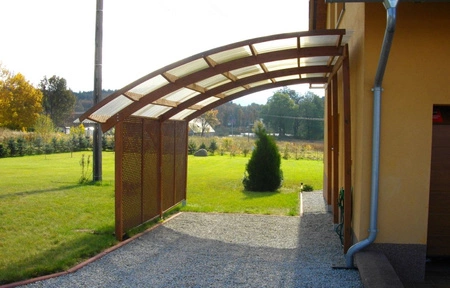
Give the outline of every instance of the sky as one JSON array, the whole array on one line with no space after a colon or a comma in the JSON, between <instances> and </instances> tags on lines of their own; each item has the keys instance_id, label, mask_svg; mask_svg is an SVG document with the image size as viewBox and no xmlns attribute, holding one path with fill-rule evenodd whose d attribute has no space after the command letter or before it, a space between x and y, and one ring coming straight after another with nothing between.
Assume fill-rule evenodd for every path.
<instances>
[{"instance_id":1,"label":"sky","mask_svg":"<svg viewBox=\"0 0 450 288\"><path fill-rule=\"evenodd\" d=\"M121 88L139 78L167 65L198 53L232 43L252 38L276 34L308 30L308 0L277 0L275 6L273 1L241 0L126 0L103 0L103 31L102 88L115 90ZM66 79L68 88L75 92L84 91L92 91L94 87L96 0L0 0L0 23L2 30L0 41L0 62L3 67L14 73L21 73L35 88L43 78L55 75ZM232 102L247 106L251 103L266 104L267 98L273 95L279 88L251 94ZM301 93L306 92L308 86L297 85L289 87ZM317 94L323 97L323 90L313 90Z\"/></svg>"}]
</instances>

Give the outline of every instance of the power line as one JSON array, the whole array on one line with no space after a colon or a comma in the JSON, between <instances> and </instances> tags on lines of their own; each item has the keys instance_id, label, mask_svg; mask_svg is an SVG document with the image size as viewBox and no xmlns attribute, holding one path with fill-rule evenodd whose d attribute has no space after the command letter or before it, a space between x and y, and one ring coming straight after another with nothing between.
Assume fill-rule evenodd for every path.
<instances>
[{"instance_id":1,"label":"power line","mask_svg":"<svg viewBox=\"0 0 450 288\"><path fill-rule=\"evenodd\" d=\"M295 119L302 120L319 121L324 121L324 118L313 118L303 117L285 116L275 115L261 114L261 116L275 117L278 118Z\"/></svg>"}]
</instances>

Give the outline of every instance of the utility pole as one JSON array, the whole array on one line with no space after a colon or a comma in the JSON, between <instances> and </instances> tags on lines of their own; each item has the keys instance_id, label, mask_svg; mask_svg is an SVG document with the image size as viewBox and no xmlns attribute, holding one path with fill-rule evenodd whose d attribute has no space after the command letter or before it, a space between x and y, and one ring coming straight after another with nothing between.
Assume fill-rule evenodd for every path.
<instances>
[{"instance_id":1,"label":"utility pole","mask_svg":"<svg viewBox=\"0 0 450 288\"><path fill-rule=\"evenodd\" d=\"M102 97L102 53L103 19L103 0L97 0L96 15L95 43L95 59L94 82L94 105L100 102ZM102 132L100 124L96 123L94 128L93 139L93 182L102 181Z\"/></svg>"}]
</instances>

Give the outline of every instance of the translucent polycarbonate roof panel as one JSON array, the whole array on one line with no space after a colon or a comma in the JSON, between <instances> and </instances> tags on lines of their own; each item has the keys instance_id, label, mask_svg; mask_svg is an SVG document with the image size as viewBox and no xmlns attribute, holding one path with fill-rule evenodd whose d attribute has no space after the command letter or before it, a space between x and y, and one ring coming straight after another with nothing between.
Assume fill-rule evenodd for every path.
<instances>
[{"instance_id":1,"label":"translucent polycarbonate roof panel","mask_svg":"<svg viewBox=\"0 0 450 288\"><path fill-rule=\"evenodd\" d=\"M169 107L163 106L150 104L140 109L131 115L141 117L153 118L157 118L162 114L173 108Z\"/></svg>"},{"instance_id":2,"label":"translucent polycarbonate roof panel","mask_svg":"<svg viewBox=\"0 0 450 288\"><path fill-rule=\"evenodd\" d=\"M92 112L91 117L94 121L95 120L106 117L108 118L135 102L126 97L122 95L121 95L109 102L105 105L101 107L93 113ZM100 122L104 122L107 120L103 120Z\"/></svg>"},{"instance_id":3,"label":"translucent polycarbonate roof panel","mask_svg":"<svg viewBox=\"0 0 450 288\"><path fill-rule=\"evenodd\" d=\"M145 95L163 86L168 84L169 83L165 78L160 75L155 75L157 76L153 77L130 89L129 92L138 94Z\"/></svg>"},{"instance_id":4,"label":"translucent polycarbonate roof panel","mask_svg":"<svg viewBox=\"0 0 450 288\"><path fill-rule=\"evenodd\" d=\"M176 102L182 102L192 98L200 94L201 93L187 88L181 88L161 98L163 99Z\"/></svg>"},{"instance_id":5,"label":"translucent polycarbonate roof panel","mask_svg":"<svg viewBox=\"0 0 450 288\"><path fill-rule=\"evenodd\" d=\"M265 63L266 68L270 71L272 72L273 71L281 70L298 67L298 62L297 58L292 58L294 59L290 59L275 61Z\"/></svg>"},{"instance_id":6,"label":"translucent polycarbonate roof panel","mask_svg":"<svg viewBox=\"0 0 450 288\"><path fill-rule=\"evenodd\" d=\"M196 83L196 84L209 90L214 88L225 84L231 82L228 78L221 74L219 74L205 79Z\"/></svg>"},{"instance_id":7,"label":"translucent polycarbonate roof panel","mask_svg":"<svg viewBox=\"0 0 450 288\"><path fill-rule=\"evenodd\" d=\"M325 85L327 84L312 83L311 85L310 83L310 88L315 89L321 89L325 88Z\"/></svg>"},{"instance_id":8,"label":"translucent polycarbonate roof panel","mask_svg":"<svg viewBox=\"0 0 450 288\"><path fill-rule=\"evenodd\" d=\"M238 69L230 71L230 73L240 79L251 76L263 73L264 72L261 67L260 65L251 65L253 66L248 66Z\"/></svg>"},{"instance_id":9,"label":"translucent polycarbonate roof panel","mask_svg":"<svg viewBox=\"0 0 450 288\"><path fill-rule=\"evenodd\" d=\"M313 36L308 36L300 37L300 47L303 48L317 47L326 46L336 46L338 42L340 36L338 35L311 35Z\"/></svg>"},{"instance_id":10,"label":"translucent polycarbonate roof panel","mask_svg":"<svg viewBox=\"0 0 450 288\"><path fill-rule=\"evenodd\" d=\"M268 80L257 81L259 82L254 82L248 85L251 87L255 87L268 84L272 83L271 81L267 79Z\"/></svg>"},{"instance_id":11,"label":"translucent polycarbonate roof panel","mask_svg":"<svg viewBox=\"0 0 450 288\"><path fill-rule=\"evenodd\" d=\"M208 63L207 63L204 59L200 58L195 60L179 66L172 69L166 72L178 78L181 78L193 73L200 71L209 67Z\"/></svg>"},{"instance_id":12,"label":"translucent polycarbonate roof panel","mask_svg":"<svg viewBox=\"0 0 450 288\"><path fill-rule=\"evenodd\" d=\"M202 106L206 106L219 100L220 100L220 98L214 97L210 97L206 99L197 103L197 105Z\"/></svg>"},{"instance_id":13,"label":"translucent polycarbonate roof panel","mask_svg":"<svg viewBox=\"0 0 450 288\"><path fill-rule=\"evenodd\" d=\"M297 37L293 37L293 38L282 39L262 42L254 44L253 46L256 50L258 54L262 54L270 52L285 50L292 49L296 49L297 47Z\"/></svg>"},{"instance_id":14,"label":"translucent polycarbonate roof panel","mask_svg":"<svg viewBox=\"0 0 450 288\"><path fill-rule=\"evenodd\" d=\"M242 96L267 88L280 86L284 82L291 84L302 83L316 83L318 77L326 81L331 77L331 71L336 71L341 67L333 67L344 62L338 60L347 57L344 49L336 46L344 46L348 41L351 33L341 29L317 31L304 31L274 35L245 40L206 51L168 65L141 78L113 93L80 117L80 120L89 119L102 123L102 129L108 130L131 115L161 119L188 120L205 112L202 107L210 108L238 95ZM329 66L326 73L318 73L313 71L322 71L322 66ZM297 55L323 55L319 57L300 57ZM191 107L185 110L180 107ZM310 70L315 73L305 73ZM302 80L298 73L302 73Z\"/></svg>"},{"instance_id":15,"label":"translucent polycarbonate roof panel","mask_svg":"<svg viewBox=\"0 0 450 288\"><path fill-rule=\"evenodd\" d=\"M300 58L300 65L301 67L305 67L321 65L327 65L330 58L329 56L320 56L316 57L308 57Z\"/></svg>"},{"instance_id":16,"label":"translucent polycarbonate roof panel","mask_svg":"<svg viewBox=\"0 0 450 288\"><path fill-rule=\"evenodd\" d=\"M281 82L291 80L298 79L301 77L298 75L288 75L290 76L276 77L274 80L277 82Z\"/></svg>"},{"instance_id":17,"label":"translucent polycarbonate roof panel","mask_svg":"<svg viewBox=\"0 0 450 288\"><path fill-rule=\"evenodd\" d=\"M171 117L170 116L170 120L182 120L184 119L193 113L197 111L198 110L188 109L184 109L184 110L178 113Z\"/></svg>"},{"instance_id":18,"label":"translucent polycarbonate roof panel","mask_svg":"<svg viewBox=\"0 0 450 288\"><path fill-rule=\"evenodd\" d=\"M242 91L245 90L243 87L238 87L234 88L224 92L223 94L226 94L224 95L229 96Z\"/></svg>"},{"instance_id":19,"label":"translucent polycarbonate roof panel","mask_svg":"<svg viewBox=\"0 0 450 288\"><path fill-rule=\"evenodd\" d=\"M252 56L251 49L247 46L241 46L243 47L238 47L233 49L227 50L210 55L209 56L212 60L219 64L228 62L234 60Z\"/></svg>"},{"instance_id":20,"label":"translucent polycarbonate roof panel","mask_svg":"<svg viewBox=\"0 0 450 288\"><path fill-rule=\"evenodd\" d=\"M301 74L301 78L310 78L325 77L325 73L309 73L305 74Z\"/></svg>"}]
</instances>

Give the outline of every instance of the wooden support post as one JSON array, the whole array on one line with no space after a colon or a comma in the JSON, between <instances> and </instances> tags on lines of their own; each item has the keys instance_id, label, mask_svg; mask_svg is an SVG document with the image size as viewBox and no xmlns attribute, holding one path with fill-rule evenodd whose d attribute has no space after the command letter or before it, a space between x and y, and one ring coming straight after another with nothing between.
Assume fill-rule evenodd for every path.
<instances>
[{"instance_id":1,"label":"wooden support post","mask_svg":"<svg viewBox=\"0 0 450 288\"><path fill-rule=\"evenodd\" d=\"M141 137L141 145L140 149L141 163L141 172L140 170L141 176L141 181L140 186L141 184L140 195L141 199L140 200L141 205L140 210L140 215L141 217L140 222L143 223L145 222L145 218L144 215L145 215L144 210L145 209L144 202L145 197L144 196L145 193L144 188L144 184L145 178L144 173L145 169L144 168L146 164L145 163L145 154L144 150L145 144L144 138L145 140L145 128L144 130L145 124L145 118L140 119Z\"/></svg>"},{"instance_id":2,"label":"wooden support post","mask_svg":"<svg viewBox=\"0 0 450 288\"><path fill-rule=\"evenodd\" d=\"M115 230L116 238L119 242L123 240L123 209L122 204L123 202L122 197L123 191L122 174L123 144L123 122L119 122L115 128Z\"/></svg>"},{"instance_id":3,"label":"wooden support post","mask_svg":"<svg viewBox=\"0 0 450 288\"><path fill-rule=\"evenodd\" d=\"M172 134L171 134L173 138L172 141L173 145L172 150L173 155L172 170L173 171L172 180L173 184L172 189L172 196L173 201L170 206L175 205L177 197L176 198L177 184L176 178L177 174L177 170L176 167L177 157L178 157L176 148L177 144L177 133L176 135L177 127L177 122L175 122L171 124L172 130Z\"/></svg>"},{"instance_id":4,"label":"wooden support post","mask_svg":"<svg viewBox=\"0 0 450 288\"><path fill-rule=\"evenodd\" d=\"M163 201L162 172L163 167L162 166L162 161L163 139L163 122L159 121L158 120L159 126L159 133L158 146L159 144L158 151L158 161L157 167L158 166L157 172L158 174L157 180L158 178L158 191L159 191L157 200L158 204L159 215L161 219L163 216L163 205L162 201Z\"/></svg>"},{"instance_id":5,"label":"wooden support post","mask_svg":"<svg viewBox=\"0 0 450 288\"><path fill-rule=\"evenodd\" d=\"M345 47L345 56L342 68L343 70L343 79L344 121L344 188L345 192L344 201L344 252L345 254L352 244L352 229L351 225L352 211L352 186L351 167L352 163L351 146L351 114L350 91L350 76L349 69L348 46L347 44Z\"/></svg>"},{"instance_id":6,"label":"wooden support post","mask_svg":"<svg viewBox=\"0 0 450 288\"><path fill-rule=\"evenodd\" d=\"M185 129L185 151L184 149L185 155L185 165L184 174L185 172L184 178L185 180L184 185L183 189L184 188L183 192L184 194L184 199L186 202L187 198L187 189L188 163L188 143L189 127L189 123L188 121L184 121Z\"/></svg>"},{"instance_id":7,"label":"wooden support post","mask_svg":"<svg viewBox=\"0 0 450 288\"><path fill-rule=\"evenodd\" d=\"M326 111L327 115L327 147L326 166L327 176L326 183L327 181L327 186L326 190L324 194L328 205L330 206L332 202L332 184L333 174L332 176L333 170L332 162L333 156L333 133L332 98L332 91L330 85L326 89L327 105Z\"/></svg>"},{"instance_id":8,"label":"wooden support post","mask_svg":"<svg viewBox=\"0 0 450 288\"><path fill-rule=\"evenodd\" d=\"M332 130L333 130L332 144L333 148L332 159L333 170L332 175L332 196L333 222L335 223L339 223L338 203L339 185L339 127L338 104L338 83L337 74L334 74L332 81L332 100L333 126Z\"/></svg>"}]
</instances>

